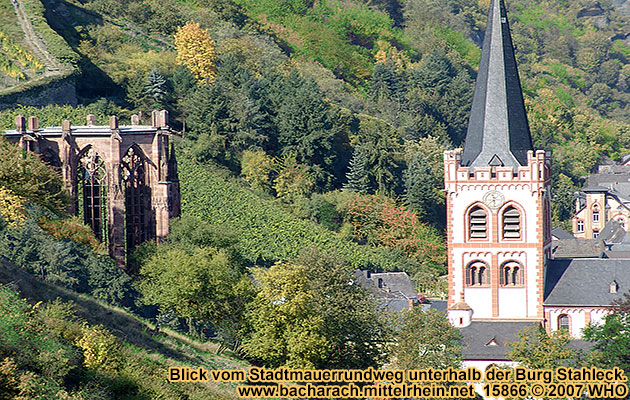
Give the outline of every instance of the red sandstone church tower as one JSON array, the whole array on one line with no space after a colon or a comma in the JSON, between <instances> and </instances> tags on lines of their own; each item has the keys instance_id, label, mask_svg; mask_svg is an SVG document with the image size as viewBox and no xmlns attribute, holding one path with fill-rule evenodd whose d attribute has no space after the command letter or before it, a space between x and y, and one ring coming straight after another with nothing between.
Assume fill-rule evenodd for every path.
<instances>
[{"instance_id":1,"label":"red sandstone church tower","mask_svg":"<svg viewBox=\"0 0 630 400\"><path fill-rule=\"evenodd\" d=\"M454 326L464 327L476 320L505 321L543 321L544 278L551 248L550 211L551 156L543 150L533 150L505 7L503 0L492 0L466 138L463 150L446 151L444 155L446 197L447 201L447 240L449 284L448 303L448 318Z\"/></svg>"}]
</instances>

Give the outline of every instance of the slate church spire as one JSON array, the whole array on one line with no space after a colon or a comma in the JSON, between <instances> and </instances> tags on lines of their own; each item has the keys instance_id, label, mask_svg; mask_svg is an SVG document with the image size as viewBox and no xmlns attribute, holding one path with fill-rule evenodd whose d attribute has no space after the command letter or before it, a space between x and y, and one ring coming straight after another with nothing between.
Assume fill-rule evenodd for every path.
<instances>
[{"instance_id":1,"label":"slate church spire","mask_svg":"<svg viewBox=\"0 0 630 400\"><path fill-rule=\"evenodd\" d=\"M482 51L481 60L476 83L467 133L462 156L462 166L476 167L499 166L512 166L515 170L520 166L527 166L527 151L533 149L512 42L504 0L491 0L488 21Z\"/></svg>"}]
</instances>

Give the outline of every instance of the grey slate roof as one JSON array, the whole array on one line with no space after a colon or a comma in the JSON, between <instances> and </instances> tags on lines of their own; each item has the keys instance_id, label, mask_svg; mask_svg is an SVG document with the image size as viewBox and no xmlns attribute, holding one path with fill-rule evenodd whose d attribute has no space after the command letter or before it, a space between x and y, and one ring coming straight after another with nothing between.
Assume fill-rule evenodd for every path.
<instances>
[{"instance_id":1,"label":"grey slate roof","mask_svg":"<svg viewBox=\"0 0 630 400\"><path fill-rule=\"evenodd\" d=\"M379 297L402 298L407 298L418 299L418 294L413 283L405 272L397 272L373 273L367 274L366 271L359 271L355 274L358 278L359 282L373 292L378 293ZM379 289L379 279L382 287Z\"/></svg>"},{"instance_id":2,"label":"grey slate roof","mask_svg":"<svg viewBox=\"0 0 630 400\"><path fill-rule=\"evenodd\" d=\"M597 185L590 185L582 189L583 192L607 192L611 189L608 187Z\"/></svg>"},{"instance_id":3,"label":"grey slate roof","mask_svg":"<svg viewBox=\"0 0 630 400\"><path fill-rule=\"evenodd\" d=\"M409 300L417 305L419 302L419 297L417 292L413 283L405 272L370 273L367 271L356 270L354 275L358 283L365 288L376 297L385 308L396 311L401 311L409 307ZM379 279L381 286L379 288Z\"/></svg>"},{"instance_id":4,"label":"grey slate roof","mask_svg":"<svg viewBox=\"0 0 630 400\"><path fill-rule=\"evenodd\" d=\"M544 305L553 306L611 306L614 300L620 298L622 293L630 290L630 259L557 259L549 261L545 282ZM618 287L617 293L609 293L609 286L613 281L617 281Z\"/></svg>"},{"instance_id":5,"label":"grey slate roof","mask_svg":"<svg viewBox=\"0 0 630 400\"><path fill-rule=\"evenodd\" d=\"M613 243L621 243L625 236L626 236L626 232L619 222L614 220L610 220L604 227L600 232L598 239L603 240L606 244Z\"/></svg>"},{"instance_id":6,"label":"grey slate roof","mask_svg":"<svg viewBox=\"0 0 630 400\"><path fill-rule=\"evenodd\" d=\"M526 115L505 6L503 0L492 0L488 20L473 100L462 160L462 166L485 167L492 165L502 165L516 168L527 164L527 151L533 149L532 142Z\"/></svg>"},{"instance_id":7,"label":"grey slate roof","mask_svg":"<svg viewBox=\"0 0 630 400\"><path fill-rule=\"evenodd\" d=\"M527 327L541 325L537 322L533 321L473 321L469 326L461 329L463 349L463 358L466 360L509 360L507 355L511 349L506 343L519 341L517 333Z\"/></svg>"},{"instance_id":8,"label":"grey slate roof","mask_svg":"<svg viewBox=\"0 0 630 400\"><path fill-rule=\"evenodd\" d=\"M575 237L570 233L559 227L557 227L552 229L551 233L553 238L557 239L558 240L568 240L575 239Z\"/></svg>"},{"instance_id":9,"label":"grey slate roof","mask_svg":"<svg viewBox=\"0 0 630 400\"><path fill-rule=\"evenodd\" d=\"M427 305L426 309L433 309L442 312L446 313L447 309L447 301L445 300L432 300L427 304L423 304L423 307Z\"/></svg>"},{"instance_id":10,"label":"grey slate roof","mask_svg":"<svg viewBox=\"0 0 630 400\"><path fill-rule=\"evenodd\" d=\"M604 253L605 247L601 239L567 239L565 240L554 240L552 243L552 255L555 259L568 258L600 258Z\"/></svg>"}]
</instances>

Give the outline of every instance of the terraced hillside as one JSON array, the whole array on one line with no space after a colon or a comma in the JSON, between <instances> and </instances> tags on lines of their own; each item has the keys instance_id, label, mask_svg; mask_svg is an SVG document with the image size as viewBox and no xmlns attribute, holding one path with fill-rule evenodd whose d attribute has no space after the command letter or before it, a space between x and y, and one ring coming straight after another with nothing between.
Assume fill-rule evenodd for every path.
<instances>
[{"instance_id":1,"label":"terraced hillside","mask_svg":"<svg viewBox=\"0 0 630 400\"><path fill-rule=\"evenodd\" d=\"M71 60L61 61L59 56L64 52L71 52L71 50L59 36L48 26L43 17L43 5L37 0L27 0L21 1L3 0L0 4L0 54L0 94L6 94L19 91L27 88L46 84L70 75L74 70ZM60 51L55 55L51 54L50 48L60 47Z\"/></svg>"}]
</instances>

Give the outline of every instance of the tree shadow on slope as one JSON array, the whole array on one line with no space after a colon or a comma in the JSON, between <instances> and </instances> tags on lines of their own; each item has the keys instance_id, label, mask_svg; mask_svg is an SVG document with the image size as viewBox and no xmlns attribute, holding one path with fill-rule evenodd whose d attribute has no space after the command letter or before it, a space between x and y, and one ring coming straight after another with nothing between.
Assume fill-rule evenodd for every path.
<instances>
[{"instance_id":1,"label":"tree shadow on slope","mask_svg":"<svg viewBox=\"0 0 630 400\"><path fill-rule=\"evenodd\" d=\"M39 301L48 302L58 298L64 301L72 301L76 306L76 315L92 325L99 324L111 331L111 333L128 343L145 349L150 352L157 352L164 356L188 364L198 365L205 360L189 351L173 348L150 335L150 327L144 322L121 310L107 306L95 300L82 296L70 291L40 280L27 272L5 261L0 259L0 284L10 285L30 302L35 303Z\"/></svg>"}]
</instances>

